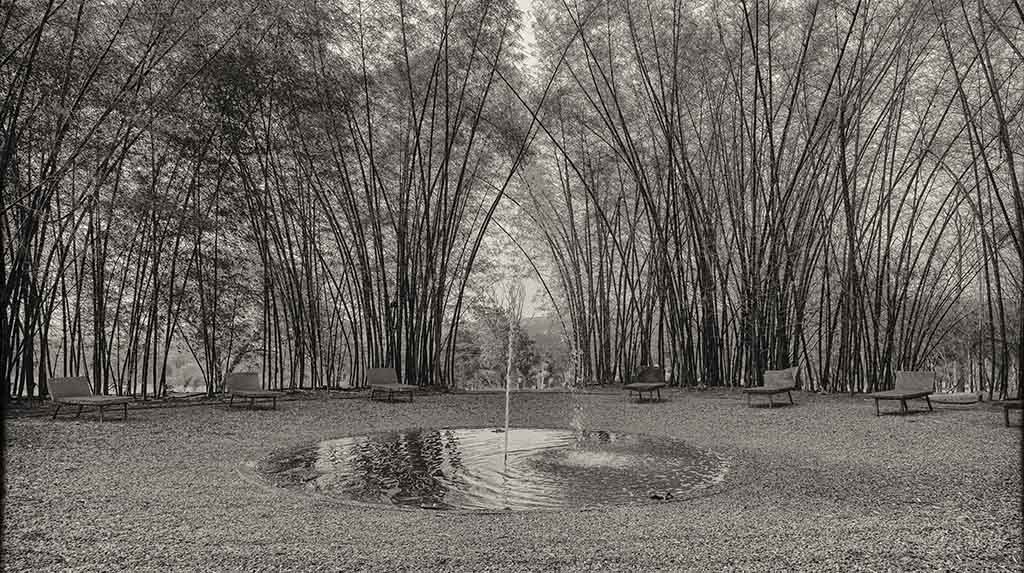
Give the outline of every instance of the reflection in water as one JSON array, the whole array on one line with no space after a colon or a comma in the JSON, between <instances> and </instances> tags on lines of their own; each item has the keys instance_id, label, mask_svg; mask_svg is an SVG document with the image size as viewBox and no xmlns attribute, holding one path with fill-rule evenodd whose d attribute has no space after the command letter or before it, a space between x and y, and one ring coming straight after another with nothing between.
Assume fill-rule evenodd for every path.
<instances>
[{"instance_id":1,"label":"reflection in water","mask_svg":"<svg viewBox=\"0 0 1024 573\"><path fill-rule=\"evenodd\" d=\"M294 451L279 453L261 463L260 469L276 484L286 487L297 487L359 501L444 509L520 509L594 506L657 499L678 499L693 495L724 479L729 467L723 458L675 440L602 431L511 429L508 433L508 463L503 462L504 433L488 429L446 429L438 430L414 430L331 440Z\"/></svg>"}]
</instances>

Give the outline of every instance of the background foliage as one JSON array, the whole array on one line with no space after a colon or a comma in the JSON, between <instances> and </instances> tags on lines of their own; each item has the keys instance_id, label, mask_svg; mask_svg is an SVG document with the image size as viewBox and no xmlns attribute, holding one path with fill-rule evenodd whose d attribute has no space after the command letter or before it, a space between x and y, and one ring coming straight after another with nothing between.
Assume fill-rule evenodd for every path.
<instances>
[{"instance_id":1,"label":"background foliage","mask_svg":"<svg viewBox=\"0 0 1024 573\"><path fill-rule=\"evenodd\" d=\"M945 385L1019 395L1024 357L1024 200L1020 189L1024 125L1024 13L1018 0L908 0L886 3L851 0L661 2L536 0L530 21L538 40L525 58L522 13L508 0L358 2L263 0L259 2L31 0L4 4L0 18L0 192L1 198L0 361L8 396L41 396L48 376L88 374L99 392L157 396L189 379L211 394L232 369L255 368L269 387L358 385L367 366L395 365L412 384L500 384L511 351L515 377L573 384L623 380L643 363L665 364L675 385L756 385L763 370L801 363L805 387L829 391L866 391L890 385L894 369L938 369ZM546 299L532 322L506 312L501 284L525 279Z\"/></svg>"}]
</instances>

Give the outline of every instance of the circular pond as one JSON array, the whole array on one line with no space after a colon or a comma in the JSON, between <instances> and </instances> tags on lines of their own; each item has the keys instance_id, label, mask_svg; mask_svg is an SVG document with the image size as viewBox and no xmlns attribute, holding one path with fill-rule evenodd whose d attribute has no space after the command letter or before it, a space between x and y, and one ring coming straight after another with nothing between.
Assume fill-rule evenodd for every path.
<instances>
[{"instance_id":1,"label":"circular pond","mask_svg":"<svg viewBox=\"0 0 1024 573\"><path fill-rule=\"evenodd\" d=\"M328 440L299 449L275 453L258 464L259 471L274 484L353 501L435 509L529 509L585 507L679 499L695 496L722 482L729 469L725 458L680 441L643 435L564 429L510 429L508 435L508 457L504 456L505 434L499 429L468 429L410 430Z\"/></svg>"}]
</instances>

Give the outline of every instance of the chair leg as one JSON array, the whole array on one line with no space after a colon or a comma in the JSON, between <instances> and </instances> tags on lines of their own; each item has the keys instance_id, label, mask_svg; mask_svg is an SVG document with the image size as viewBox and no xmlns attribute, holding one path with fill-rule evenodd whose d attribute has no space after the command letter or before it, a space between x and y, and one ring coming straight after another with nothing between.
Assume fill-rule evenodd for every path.
<instances>
[{"instance_id":1,"label":"chair leg","mask_svg":"<svg viewBox=\"0 0 1024 573\"><path fill-rule=\"evenodd\" d=\"M929 409L929 411L933 411L932 404L931 406L930 400L928 396L925 396L925 399Z\"/></svg>"},{"instance_id":2,"label":"chair leg","mask_svg":"<svg viewBox=\"0 0 1024 573\"><path fill-rule=\"evenodd\" d=\"M101 423L104 421L104 407L103 405L99 405L98 410L99 408L99 419Z\"/></svg>"},{"instance_id":3,"label":"chair leg","mask_svg":"<svg viewBox=\"0 0 1024 573\"><path fill-rule=\"evenodd\" d=\"M660 387L657 391L658 401L660 402L662 398L661 399L660 392Z\"/></svg>"},{"instance_id":4,"label":"chair leg","mask_svg":"<svg viewBox=\"0 0 1024 573\"><path fill-rule=\"evenodd\" d=\"M127 416L127 403L126 403L124 404L123 405L123 420L125 420L126 422Z\"/></svg>"},{"instance_id":5,"label":"chair leg","mask_svg":"<svg viewBox=\"0 0 1024 573\"><path fill-rule=\"evenodd\" d=\"M1009 408L1004 407L1003 409L1004 417L1004 423L1005 427L1009 427L1010 426L1009 419Z\"/></svg>"},{"instance_id":6,"label":"chair leg","mask_svg":"<svg viewBox=\"0 0 1024 573\"><path fill-rule=\"evenodd\" d=\"M875 399L874 402L876 410L876 417L881 415L880 414L879 407L879 403L878 399Z\"/></svg>"},{"instance_id":7,"label":"chair leg","mask_svg":"<svg viewBox=\"0 0 1024 573\"><path fill-rule=\"evenodd\" d=\"M773 399L772 394L768 394L769 400L769 407L772 408L774 407Z\"/></svg>"},{"instance_id":8,"label":"chair leg","mask_svg":"<svg viewBox=\"0 0 1024 573\"><path fill-rule=\"evenodd\" d=\"M229 409L232 407L233 401L233 394L229 396Z\"/></svg>"},{"instance_id":9,"label":"chair leg","mask_svg":"<svg viewBox=\"0 0 1024 573\"><path fill-rule=\"evenodd\" d=\"M272 409L276 410L276 397L275 395L272 399Z\"/></svg>"},{"instance_id":10,"label":"chair leg","mask_svg":"<svg viewBox=\"0 0 1024 573\"><path fill-rule=\"evenodd\" d=\"M57 405L56 403L56 408L53 414L52 419L56 419L57 416L61 407L59 403Z\"/></svg>"},{"instance_id":11,"label":"chair leg","mask_svg":"<svg viewBox=\"0 0 1024 573\"><path fill-rule=\"evenodd\" d=\"M78 406L75 418L76 416L76 418L80 417L83 407L82 405L78 405Z\"/></svg>"},{"instance_id":12,"label":"chair leg","mask_svg":"<svg viewBox=\"0 0 1024 573\"><path fill-rule=\"evenodd\" d=\"M250 410L254 408L254 404L255 400L252 396L250 399L249 408Z\"/></svg>"},{"instance_id":13,"label":"chair leg","mask_svg":"<svg viewBox=\"0 0 1024 573\"><path fill-rule=\"evenodd\" d=\"M787 395L792 406L794 403L790 391L787 391Z\"/></svg>"}]
</instances>

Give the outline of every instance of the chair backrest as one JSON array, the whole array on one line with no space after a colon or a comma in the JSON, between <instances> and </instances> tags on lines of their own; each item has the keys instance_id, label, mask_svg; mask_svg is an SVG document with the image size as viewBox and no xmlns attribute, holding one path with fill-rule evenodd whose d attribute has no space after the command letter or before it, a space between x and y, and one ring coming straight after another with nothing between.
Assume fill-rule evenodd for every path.
<instances>
[{"instance_id":1,"label":"chair backrest","mask_svg":"<svg viewBox=\"0 0 1024 573\"><path fill-rule=\"evenodd\" d=\"M936 377L934 372L928 371L897 371L895 374L895 390L909 392L930 391L934 391Z\"/></svg>"},{"instance_id":2,"label":"chair backrest","mask_svg":"<svg viewBox=\"0 0 1024 573\"><path fill-rule=\"evenodd\" d=\"M255 372L237 372L228 374L224 380L224 388L226 392L239 391L260 391L261 389L259 374Z\"/></svg>"},{"instance_id":3,"label":"chair backrest","mask_svg":"<svg viewBox=\"0 0 1024 573\"><path fill-rule=\"evenodd\" d=\"M637 375L637 381L643 383L661 383L665 382L663 368L659 366L642 366Z\"/></svg>"},{"instance_id":4,"label":"chair backrest","mask_svg":"<svg viewBox=\"0 0 1024 573\"><path fill-rule=\"evenodd\" d=\"M80 377L52 378L47 379L46 383L48 392L51 399L59 399L68 398L85 397L93 395L92 388L87 377L81 376Z\"/></svg>"},{"instance_id":5,"label":"chair backrest","mask_svg":"<svg viewBox=\"0 0 1024 573\"><path fill-rule=\"evenodd\" d=\"M764 388L787 388L796 386L796 382L798 367L792 367L784 370L770 370L763 372Z\"/></svg>"},{"instance_id":6,"label":"chair backrest","mask_svg":"<svg viewBox=\"0 0 1024 573\"><path fill-rule=\"evenodd\" d=\"M390 368L367 368L367 385L382 384L394 384L399 382L395 368L388 367Z\"/></svg>"}]
</instances>

